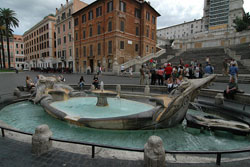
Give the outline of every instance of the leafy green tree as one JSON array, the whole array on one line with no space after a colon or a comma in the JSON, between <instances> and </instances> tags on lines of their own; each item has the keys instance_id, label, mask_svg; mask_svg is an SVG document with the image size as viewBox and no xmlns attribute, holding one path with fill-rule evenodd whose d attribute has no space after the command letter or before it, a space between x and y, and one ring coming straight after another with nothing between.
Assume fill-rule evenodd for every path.
<instances>
[{"instance_id":1,"label":"leafy green tree","mask_svg":"<svg viewBox=\"0 0 250 167\"><path fill-rule=\"evenodd\" d=\"M11 31L11 27L14 27L15 28L19 26L19 20L15 17L16 15L16 13L12 10L8 8L7 9L5 8L1 8L0 11L0 20L3 20L4 24L6 29L5 34L7 40L7 44L8 60L8 68L10 68L10 54L9 43L9 39L10 35L9 35Z\"/></svg>"},{"instance_id":2,"label":"leafy green tree","mask_svg":"<svg viewBox=\"0 0 250 167\"><path fill-rule=\"evenodd\" d=\"M244 31L242 30L247 30L249 28L250 24L250 16L249 12L247 13L245 13L242 19L238 18L238 17L234 20L235 26L234 26L237 32Z\"/></svg>"}]
</instances>

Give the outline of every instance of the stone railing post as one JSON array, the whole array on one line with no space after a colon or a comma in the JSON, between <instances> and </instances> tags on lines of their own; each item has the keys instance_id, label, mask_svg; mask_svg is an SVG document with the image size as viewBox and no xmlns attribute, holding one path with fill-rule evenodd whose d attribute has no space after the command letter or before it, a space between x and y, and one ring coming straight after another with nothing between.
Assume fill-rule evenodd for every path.
<instances>
[{"instance_id":1,"label":"stone railing post","mask_svg":"<svg viewBox=\"0 0 250 167\"><path fill-rule=\"evenodd\" d=\"M151 136L148 140L144 147L144 159L145 167L164 167L166 166L165 159L165 150L163 144L163 142L161 138L157 136Z\"/></svg>"},{"instance_id":2,"label":"stone railing post","mask_svg":"<svg viewBox=\"0 0 250 167\"><path fill-rule=\"evenodd\" d=\"M32 139L32 153L38 155L38 156L49 151L49 150L52 146L52 140L51 142L50 138L52 135L52 133L49 128L48 125L44 124L37 127L35 131L35 134L33 134Z\"/></svg>"},{"instance_id":3,"label":"stone railing post","mask_svg":"<svg viewBox=\"0 0 250 167\"><path fill-rule=\"evenodd\" d=\"M146 96L150 95L150 89L149 85L146 85L144 89L144 95Z\"/></svg>"},{"instance_id":4,"label":"stone railing post","mask_svg":"<svg viewBox=\"0 0 250 167\"><path fill-rule=\"evenodd\" d=\"M119 85L116 85L116 91L119 96L121 92L121 85L117 84Z\"/></svg>"},{"instance_id":5,"label":"stone railing post","mask_svg":"<svg viewBox=\"0 0 250 167\"><path fill-rule=\"evenodd\" d=\"M218 93L215 97L215 104L218 105L222 105L224 102L224 97L222 93Z\"/></svg>"}]
</instances>

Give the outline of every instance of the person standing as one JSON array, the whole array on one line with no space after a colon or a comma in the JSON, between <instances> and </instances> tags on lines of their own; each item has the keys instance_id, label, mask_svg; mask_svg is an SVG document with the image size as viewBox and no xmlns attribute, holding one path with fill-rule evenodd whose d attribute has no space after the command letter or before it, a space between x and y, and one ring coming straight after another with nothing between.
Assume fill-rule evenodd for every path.
<instances>
[{"instance_id":1,"label":"person standing","mask_svg":"<svg viewBox=\"0 0 250 167\"><path fill-rule=\"evenodd\" d=\"M223 71L223 76L227 76L228 74L228 60L225 58L223 62L223 70L222 73Z\"/></svg>"},{"instance_id":2,"label":"person standing","mask_svg":"<svg viewBox=\"0 0 250 167\"><path fill-rule=\"evenodd\" d=\"M133 74L133 69L131 65L129 69L130 78L132 78Z\"/></svg>"},{"instance_id":3,"label":"person standing","mask_svg":"<svg viewBox=\"0 0 250 167\"><path fill-rule=\"evenodd\" d=\"M210 62L210 57L208 55L205 60L206 61L206 65L208 65Z\"/></svg>"},{"instance_id":4,"label":"person standing","mask_svg":"<svg viewBox=\"0 0 250 167\"><path fill-rule=\"evenodd\" d=\"M230 78L230 82L233 76L234 78L236 83L239 83L236 81L238 81L237 77L238 79L238 66L237 68L235 63L232 63L232 64L229 70Z\"/></svg>"},{"instance_id":5,"label":"person standing","mask_svg":"<svg viewBox=\"0 0 250 167\"><path fill-rule=\"evenodd\" d=\"M121 72L122 77L123 76L125 69L124 65L121 65L121 70L120 68Z\"/></svg>"},{"instance_id":6,"label":"person standing","mask_svg":"<svg viewBox=\"0 0 250 167\"><path fill-rule=\"evenodd\" d=\"M144 66L142 65L140 69L140 85L144 85L145 74L144 71Z\"/></svg>"}]
</instances>

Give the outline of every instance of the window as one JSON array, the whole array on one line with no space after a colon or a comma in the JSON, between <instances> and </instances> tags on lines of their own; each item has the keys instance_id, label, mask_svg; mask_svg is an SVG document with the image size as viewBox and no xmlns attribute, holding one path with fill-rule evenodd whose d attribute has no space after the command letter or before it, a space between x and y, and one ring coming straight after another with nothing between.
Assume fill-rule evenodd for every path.
<instances>
[{"instance_id":1,"label":"window","mask_svg":"<svg viewBox=\"0 0 250 167\"><path fill-rule=\"evenodd\" d=\"M66 36L64 36L64 43L66 43Z\"/></svg>"},{"instance_id":2,"label":"window","mask_svg":"<svg viewBox=\"0 0 250 167\"><path fill-rule=\"evenodd\" d=\"M57 31L59 35L60 33L60 27L58 27L58 31Z\"/></svg>"},{"instance_id":3,"label":"window","mask_svg":"<svg viewBox=\"0 0 250 167\"><path fill-rule=\"evenodd\" d=\"M113 1L111 1L107 3L107 12L109 12L113 11Z\"/></svg>"},{"instance_id":4,"label":"window","mask_svg":"<svg viewBox=\"0 0 250 167\"><path fill-rule=\"evenodd\" d=\"M63 32L65 32L65 24L63 24Z\"/></svg>"},{"instance_id":5,"label":"window","mask_svg":"<svg viewBox=\"0 0 250 167\"><path fill-rule=\"evenodd\" d=\"M101 43L98 43L98 55L101 55Z\"/></svg>"},{"instance_id":6,"label":"window","mask_svg":"<svg viewBox=\"0 0 250 167\"><path fill-rule=\"evenodd\" d=\"M83 30L83 39L87 38L86 37L86 32L87 31Z\"/></svg>"},{"instance_id":7,"label":"window","mask_svg":"<svg viewBox=\"0 0 250 167\"><path fill-rule=\"evenodd\" d=\"M119 6L119 10L123 12L126 12L126 3L122 1L120 1Z\"/></svg>"},{"instance_id":8,"label":"window","mask_svg":"<svg viewBox=\"0 0 250 167\"><path fill-rule=\"evenodd\" d=\"M149 22L150 20L150 13L148 12L146 12L146 18Z\"/></svg>"},{"instance_id":9,"label":"window","mask_svg":"<svg viewBox=\"0 0 250 167\"><path fill-rule=\"evenodd\" d=\"M90 12L89 10L88 16L88 20L92 20L93 18L93 10L91 10Z\"/></svg>"},{"instance_id":10,"label":"window","mask_svg":"<svg viewBox=\"0 0 250 167\"><path fill-rule=\"evenodd\" d=\"M124 41L120 41L120 49L124 49Z\"/></svg>"},{"instance_id":11,"label":"window","mask_svg":"<svg viewBox=\"0 0 250 167\"><path fill-rule=\"evenodd\" d=\"M93 55L93 45L90 45L90 57L94 56Z\"/></svg>"},{"instance_id":12,"label":"window","mask_svg":"<svg viewBox=\"0 0 250 167\"><path fill-rule=\"evenodd\" d=\"M82 23L85 23L86 21L86 14L83 14L82 17Z\"/></svg>"},{"instance_id":13,"label":"window","mask_svg":"<svg viewBox=\"0 0 250 167\"><path fill-rule=\"evenodd\" d=\"M108 26L108 31L111 32L112 30L112 21L109 21Z\"/></svg>"},{"instance_id":14,"label":"window","mask_svg":"<svg viewBox=\"0 0 250 167\"><path fill-rule=\"evenodd\" d=\"M155 37L154 32L154 31L152 31L152 40L154 40L154 35Z\"/></svg>"},{"instance_id":15,"label":"window","mask_svg":"<svg viewBox=\"0 0 250 167\"><path fill-rule=\"evenodd\" d=\"M69 42L71 42L72 38L71 39L71 34L69 34Z\"/></svg>"},{"instance_id":16,"label":"window","mask_svg":"<svg viewBox=\"0 0 250 167\"><path fill-rule=\"evenodd\" d=\"M149 50L149 48L147 44L146 46L146 52L150 51Z\"/></svg>"},{"instance_id":17,"label":"window","mask_svg":"<svg viewBox=\"0 0 250 167\"><path fill-rule=\"evenodd\" d=\"M152 22L155 26L156 22L156 17L154 16L152 16Z\"/></svg>"},{"instance_id":18,"label":"window","mask_svg":"<svg viewBox=\"0 0 250 167\"><path fill-rule=\"evenodd\" d=\"M72 49L70 47L69 51L69 55L71 58L72 54Z\"/></svg>"},{"instance_id":19,"label":"window","mask_svg":"<svg viewBox=\"0 0 250 167\"><path fill-rule=\"evenodd\" d=\"M86 57L86 46L83 46L83 56Z\"/></svg>"},{"instance_id":20,"label":"window","mask_svg":"<svg viewBox=\"0 0 250 167\"><path fill-rule=\"evenodd\" d=\"M108 44L108 53L111 54L112 52L112 41L109 41Z\"/></svg>"},{"instance_id":21,"label":"window","mask_svg":"<svg viewBox=\"0 0 250 167\"><path fill-rule=\"evenodd\" d=\"M89 37L92 37L92 27L90 27L89 30Z\"/></svg>"},{"instance_id":22,"label":"window","mask_svg":"<svg viewBox=\"0 0 250 167\"><path fill-rule=\"evenodd\" d=\"M69 21L68 26L69 29L71 29L71 21Z\"/></svg>"},{"instance_id":23,"label":"window","mask_svg":"<svg viewBox=\"0 0 250 167\"><path fill-rule=\"evenodd\" d=\"M102 7L101 6L97 8L96 9L96 17L98 17L102 15Z\"/></svg>"},{"instance_id":24,"label":"window","mask_svg":"<svg viewBox=\"0 0 250 167\"><path fill-rule=\"evenodd\" d=\"M136 36L139 36L139 27L137 25L136 30Z\"/></svg>"},{"instance_id":25,"label":"window","mask_svg":"<svg viewBox=\"0 0 250 167\"><path fill-rule=\"evenodd\" d=\"M63 12L61 18L63 21L66 17L65 11L64 13Z\"/></svg>"},{"instance_id":26,"label":"window","mask_svg":"<svg viewBox=\"0 0 250 167\"><path fill-rule=\"evenodd\" d=\"M146 36L149 37L149 28L147 28L146 32Z\"/></svg>"},{"instance_id":27,"label":"window","mask_svg":"<svg viewBox=\"0 0 250 167\"><path fill-rule=\"evenodd\" d=\"M124 32L124 21L121 21L120 24L120 31Z\"/></svg>"},{"instance_id":28,"label":"window","mask_svg":"<svg viewBox=\"0 0 250 167\"><path fill-rule=\"evenodd\" d=\"M74 21L74 25L77 26L78 26L78 18L75 18Z\"/></svg>"},{"instance_id":29,"label":"window","mask_svg":"<svg viewBox=\"0 0 250 167\"><path fill-rule=\"evenodd\" d=\"M16 51L16 54L19 54L19 51Z\"/></svg>"},{"instance_id":30,"label":"window","mask_svg":"<svg viewBox=\"0 0 250 167\"><path fill-rule=\"evenodd\" d=\"M49 49L49 41L47 41L47 46Z\"/></svg>"},{"instance_id":31,"label":"window","mask_svg":"<svg viewBox=\"0 0 250 167\"><path fill-rule=\"evenodd\" d=\"M16 48L18 48L18 44L16 44Z\"/></svg>"},{"instance_id":32,"label":"window","mask_svg":"<svg viewBox=\"0 0 250 167\"><path fill-rule=\"evenodd\" d=\"M98 23L97 32L98 35L101 34L101 25L99 24Z\"/></svg>"},{"instance_id":33,"label":"window","mask_svg":"<svg viewBox=\"0 0 250 167\"><path fill-rule=\"evenodd\" d=\"M57 45L60 45L61 43L61 38L58 38L57 43ZM41 48L41 47L40 46L40 48Z\"/></svg>"},{"instance_id":34,"label":"window","mask_svg":"<svg viewBox=\"0 0 250 167\"><path fill-rule=\"evenodd\" d=\"M21 44L21 49L23 49L23 44Z\"/></svg>"},{"instance_id":35,"label":"window","mask_svg":"<svg viewBox=\"0 0 250 167\"><path fill-rule=\"evenodd\" d=\"M138 52L139 48L138 44L135 44L135 51Z\"/></svg>"},{"instance_id":36,"label":"window","mask_svg":"<svg viewBox=\"0 0 250 167\"><path fill-rule=\"evenodd\" d=\"M76 32L75 35L75 40L78 40L78 32Z\"/></svg>"},{"instance_id":37,"label":"window","mask_svg":"<svg viewBox=\"0 0 250 167\"><path fill-rule=\"evenodd\" d=\"M78 58L78 48L76 48L76 58Z\"/></svg>"},{"instance_id":38,"label":"window","mask_svg":"<svg viewBox=\"0 0 250 167\"><path fill-rule=\"evenodd\" d=\"M193 24L191 24L191 28L193 28Z\"/></svg>"},{"instance_id":39,"label":"window","mask_svg":"<svg viewBox=\"0 0 250 167\"><path fill-rule=\"evenodd\" d=\"M141 18L141 13L140 9L135 8L135 17L140 18Z\"/></svg>"}]
</instances>

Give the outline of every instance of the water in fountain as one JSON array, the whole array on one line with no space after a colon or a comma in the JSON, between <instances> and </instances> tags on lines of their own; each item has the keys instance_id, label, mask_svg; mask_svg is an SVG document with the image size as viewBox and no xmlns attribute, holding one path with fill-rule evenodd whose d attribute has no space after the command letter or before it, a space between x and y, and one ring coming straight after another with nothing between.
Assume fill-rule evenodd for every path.
<instances>
[{"instance_id":1,"label":"water in fountain","mask_svg":"<svg viewBox=\"0 0 250 167\"><path fill-rule=\"evenodd\" d=\"M0 112L0 119L14 128L24 131L34 133L36 127L42 124L48 124L53 133L53 137L58 138L77 141L90 142L101 144L106 144L116 146L136 148L143 148L149 136L154 135L160 136L163 140L165 149L169 150L194 151L202 150L206 151L227 150L240 149L249 147L250 139L243 137L239 137L226 132L217 136L215 132L210 133L205 131L201 134L199 130L195 130L191 128L184 129L185 125L185 120L182 124L172 128L156 130L126 130L122 131L112 130L105 130L91 129L82 127L74 126L66 122L55 119L45 112L41 106L32 104L32 103L26 101L10 105L4 108ZM189 110L193 114L200 114L197 111L193 112Z\"/></svg>"}]
</instances>

